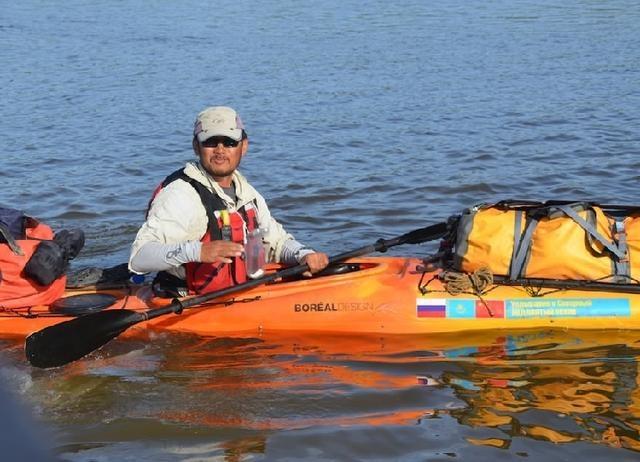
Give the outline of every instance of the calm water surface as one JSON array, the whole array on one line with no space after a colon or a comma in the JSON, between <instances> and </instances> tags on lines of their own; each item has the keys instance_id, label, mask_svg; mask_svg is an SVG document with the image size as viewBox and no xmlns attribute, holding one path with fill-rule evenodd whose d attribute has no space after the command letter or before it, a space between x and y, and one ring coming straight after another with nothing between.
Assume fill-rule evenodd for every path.
<instances>
[{"instance_id":1,"label":"calm water surface","mask_svg":"<svg viewBox=\"0 0 640 462\"><path fill-rule=\"evenodd\" d=\"M5 2L0 9L2 149L0 204L20 207L57 227L83 227L89 240L75 266L115 264L125 260L151 191L158 181L194 155L190 150L191 125L196 112L210 104L236 106L248 127L251 145L241 169L267 198L274 214L301 240L333 254L435 222L474 203L510 198L545 199L590 199L636 205L640 166L640 5L636 0L442 1L354 2L235 1L212 4L190 1L50 2ZM637 337L630 333L586 334L539 332L466 335L438 338L328 338L316 337L234 339L164 336L112 343L95 357L58 371L34 371L24 364L18 342L6 340L0 358L2 373L53 430L55 450L65 460L451 460L636 460L640 455L640 414ZM396 254L423 255L431 249L425 246L397 249Z\"/></svg>"}]
</instances>

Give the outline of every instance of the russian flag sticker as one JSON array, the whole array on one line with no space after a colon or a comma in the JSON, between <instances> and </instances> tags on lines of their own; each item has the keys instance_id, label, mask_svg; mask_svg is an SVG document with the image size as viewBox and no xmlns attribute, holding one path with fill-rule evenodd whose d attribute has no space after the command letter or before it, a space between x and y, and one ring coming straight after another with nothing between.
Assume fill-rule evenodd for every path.
<instances>
[{"instance_id":1,"label":"russian flag sticker","mask_svg":"<svg viewBox=\"0 0 640 462\"><path fill-rule=\"evenodd\" d=\"M420 318L446 318L446 299L428 299L418 298L416 301L417 316Z\"/></svg>"}]
</instances>

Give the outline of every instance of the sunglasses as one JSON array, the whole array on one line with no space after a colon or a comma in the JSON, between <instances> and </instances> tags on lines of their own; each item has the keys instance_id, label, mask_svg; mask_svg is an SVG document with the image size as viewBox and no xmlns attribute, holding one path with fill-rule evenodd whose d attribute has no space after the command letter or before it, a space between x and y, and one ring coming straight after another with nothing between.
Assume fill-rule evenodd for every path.
<instances>
[{"instance_id":1,"label":"sunglasses","mask_svg":"<svg viewBox=\"0 0 640 462\"><path fill-rule=\"evenodd\" d=\"M223 137L212 137L207 139L201 143L202 146L210 148L218 146L221 142L225 148L237 147L239 145L240 141L235 140L231 138L222 136Z\"/></svg>"}]
</instances>

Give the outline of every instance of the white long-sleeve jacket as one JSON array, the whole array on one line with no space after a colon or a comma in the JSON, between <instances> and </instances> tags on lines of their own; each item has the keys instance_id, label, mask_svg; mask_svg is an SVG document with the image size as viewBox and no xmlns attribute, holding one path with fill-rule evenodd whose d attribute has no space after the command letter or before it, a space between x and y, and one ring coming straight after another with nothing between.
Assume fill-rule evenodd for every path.
<instances>
[{"instance_id":1,"label":"white long-sleeve jacket","mask_svg":"<svg viewBox=\"0 0 640 462\"><path fill-rule=\"evenodd\" d=\"M206 211L196 190L186 181L178 179L165 187L154 198L146 220L140 228L132 245L129 263L130 271L140 274L149 272L165 270L181 278L185 277L183 263L200 261L201 240L207 230L208 222ZM258 226L265 231L263 238L267 261L289 264L299 263L306 255L315 251L298 242L272 216L264 199L248 182L240 172L234 171L232 179L237 197L236 204L197 162L188 162L183 170L185 174L194 179L219 196L232 212L251 202L255 204L257 211Z\"/></svg>"}]
</instances>

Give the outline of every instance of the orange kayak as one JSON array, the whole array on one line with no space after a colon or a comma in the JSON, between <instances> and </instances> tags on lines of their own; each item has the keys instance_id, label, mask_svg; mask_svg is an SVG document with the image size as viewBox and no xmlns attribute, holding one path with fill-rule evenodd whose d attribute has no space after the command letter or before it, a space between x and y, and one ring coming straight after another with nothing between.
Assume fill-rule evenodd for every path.
<instances>
[{"instance_id":1,"label":"orange kayak","mask_svg":"<svg viewBox=\"0 0 640 462\"><path fill-rule=\"evenodd\" d=\"M396 257L366 257L348 261L357 271L314 278L267 284L228 297L187 309L180 314L168 314L137 325L128 331L128 335L146 329L186 332L206 336L259 334L276 331L397 334L441 333L480 330L554 328L571 329L640 329L640 293L626 293L614 290L577 288L540 288L492 284L477 294L467 290L454 296L438 277L439 272L424 272L419 259ZM0 336L23 336L72 318L45 305L25 309L0 311ZM116 289L98 290L94 287L70 291L66 295L106 293L115 296L115 302L106 309L123 309L144 311L166 305L171 300L155 297L148 285L127 285Z\"/></svg>"}]
</instances>

